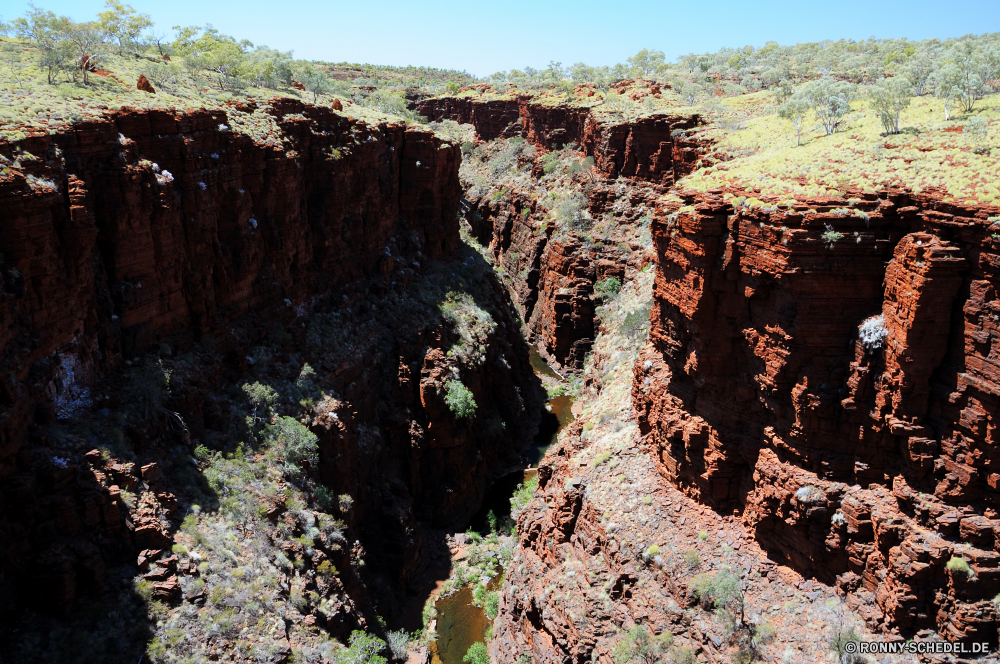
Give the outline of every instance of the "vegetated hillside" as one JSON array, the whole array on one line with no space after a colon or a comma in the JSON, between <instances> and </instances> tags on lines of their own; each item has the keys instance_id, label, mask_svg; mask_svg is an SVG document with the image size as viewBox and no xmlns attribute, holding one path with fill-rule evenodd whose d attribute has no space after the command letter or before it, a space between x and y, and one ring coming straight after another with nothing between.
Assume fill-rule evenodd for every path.
<instances>
[{"instance_id":1,"label":"vegetated hillside","mask_svg":"<svg viewBox=\"0 0 1000 664\"><path fill-rule=\"evenodd\" d=\"M145 16L126 5L113 3L93 21L79 22L33 6L25 16L0 26L0 53L4 66L0 68L0 137L12 140L57 130L123 107L138 108L214 109L261 103L280 98L290 98L342 109L347 106L352 116L373 119L386 114L415 119L407 107L407 89L418 87L426 94L442 93L449 83L456 87L473 81L467 73L423 67L398 67L296 60L291 52L284 52L219 33L210 26L177 28L170 38Z\"/></svg>"}]
</instances>

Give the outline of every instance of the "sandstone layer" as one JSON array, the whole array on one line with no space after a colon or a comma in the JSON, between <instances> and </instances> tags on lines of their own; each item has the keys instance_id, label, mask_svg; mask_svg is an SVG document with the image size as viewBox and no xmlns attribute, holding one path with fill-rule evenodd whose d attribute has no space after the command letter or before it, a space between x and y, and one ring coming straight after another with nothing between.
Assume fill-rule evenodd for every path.
<instances>
[{"instance_id":1,"label":"sandstone layer","mask_svg":"<svg viewBox=\"0 0 1000 664\"><path fill-rule=\"evenodd\" d=\"M50 137L37 137L0 149L16 165L0 181L0 264L2 268L0 428L0 586L5 607L13 609L23 600L55 613L68 611L77 596L101 587L109 568L145 550L164 550L189 507L181 478L197 443L221 435L240 414L221 392L253 378L295 382L306 347L323 394L336 395L318 406L310 426L320 438L320 479L335 492L356 498L347 525L368 551L369 565L358 571L364 548L344 550L337 562L346 571L340 604L346 612L327 626L341 636L372 618L373 602L388 616L428 562L427 526L463 525L496 472L514 461L533 431L536 391L524 346L502 294L481 276L489 269L458 253L459 147L399 122L368 125L323 109L284 100L269 109L284 140L267 146L229 128L225 112L121 111ZM462 279L477 285L475 306L494 323L468 339L437 311L413 313ZM169 398L137 421L114 420L116 411L135 404L135 373L151 348L173 374ZM481 405L481 428L457 421L444 402L444 379L458 374ZM106 443L93 433L66 442L64 423L82 419L134 452L134 458L110 460L85 453ZM474 357L445 355L462 340L478 344ZM152 478L143 467L150 457L165 457ZM321 318L330 326L318 337L309 322ZM430 294L414 299L404 292L411 285ZM174 577L161 598L178 598ZM138 493L135 503L123 500L123 489Z\"/></svg>"},{"instance_id":2,"label":"sandstone layer","mask_svg":"<svg viewBox=\"0 0 1000 664\"><path fill-rule=\"evenodd\" d=\"M446 119L474 126L478 139L483 141L520 136L539 148L548 150L574 143L589 156L593 157L599 170L608 177L626 176L668 185L692 171L701 152L700 142L685 137L685 131L703 123L699 115L675 115L660 113L628 120L595 113L596 108L539 102L533 95L522 95L512 99L483 100L467 97L441 97L418 102L418 112L434 122Z\"/></svg>"},{"instance_id":3,"label":"sandstone layer","mask_svg":"<svg viewBox=\"0 0 1000 664\"><path fill-rule=\"evenodd\" d=\"M1000 589L1000 541L997 537L996 413L1000 412L999 249L987 217L997 211L944 203L933 196L893 191L846 200L832 198L801 201L788 211L762 204L749 207L719 191L661 206L653 224L657 269L649 342L635 364L633 395L646 444L665 480L721 512L736 511L768 555L837 588L870 625L905 638L925 628L939 631L945 638L997 642L997 610L992 600Z\"/></svg>"}]
</instances>

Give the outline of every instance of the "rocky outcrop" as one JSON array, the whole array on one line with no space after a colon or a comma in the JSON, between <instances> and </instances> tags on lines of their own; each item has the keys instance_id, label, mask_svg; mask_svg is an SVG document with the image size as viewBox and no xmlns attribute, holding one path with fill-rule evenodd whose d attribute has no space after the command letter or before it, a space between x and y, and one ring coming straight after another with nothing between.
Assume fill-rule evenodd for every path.
<instances>
[{"instance_id":1,"label":"rocky outcrop","mask_svg":"<svg viewBox=\"0 0 1000 664\"><path fill-rule=\"evenodd\" d=\"M107 466L78 460L48 440L45 427L55 421L85 414L102 407L91 387L149 348L185 349L195 340L217 337L228 368L206 364L198 368L208 383L225 372L247 370L250 344L276 322L294 320L297 310L310 310L319 297L357 300L367 293L345 287L359 281L388 288L392 279L411 279L421 263L454 256L458 242L458 147L399 122L370 125L285 99L270 109L285 142L264 145L230 129L225 112L121 111L62 133L0 146L7 165L0 179L0 467L0 585L6 606L13 594L34 597L50 609L65 610L79 590L98 586L107 565L142 550L163 548L169 514L153 510L151 531L115 496L114 488L144 482L146 472L122 471L118 482L107 482ZM219 420L209 393L182 389L176 405L195 435ZM137 450L145 443L134 430L124 427ZM391 254L404 244L413 255Z\"/></svg>"},{"instance_id":2,"label":"rocky outcrop","mask_svg":"<svg viewBox=\"0 0 1000 664\"><path fill-rule=\"evenodd\" d=\"M653 223L657 273L649 343L636 363L633 396L647 445L663 477L688 495L721 510L737 509L763 548L801 572L838 586L869 624L905 636L933 628L946 638L996 642L997 611L991 600L1000 590L1000 548L997 537L996 413L1000 411L999 248L987 218L997 210L943 203L932 195L892 191L845 200L830 198L801 201L786 210L768 204L734 205L744 200L716 191L661 206Z\"/></svg>"},{"instance_id":3,"label":"rocky outcrop","mask_svg":"<svg viewBox=\"0 0 1000 664\"><path fill-rule=\"evenodd\" d=\"M598 304L595 284L610 277L622 282L647 264L648 258L642 240L650 211L660 195L657 187L640 180L610 181L589 175L571 177L569 186L581 192L592 220L614 219L601 228L558 234L544 203L539 203L533 191L500 191L499 195L468 196L463 202L464 215L474 236L489 249L503 270L502 275L529 333L549 362L579 372L595 338L594 315Z\"/></svg>"},{"instance_id":4,"label":"rocky outcrop","mask_svg":"<svg viewBox=\"0 0 1000 664\"><path fill-rule=\"evenodd\" d=\"M598 168L607 178L622 176L668 185L694 170L697 159L704 153L705 147L700 140L687 137L685 131L704 124L700 116L659 113L625 121L617 116L599 113L600 106L579 106L552 102L543 97L523 95L506 99L482 100L472 97L443 97L426 100L418 104L419 113L434 121L446 119L475 126L478 139L483 141L520 136L540 149L557 149L574 142L585 154L594 158Z\"/></svg>"}]
</instances>

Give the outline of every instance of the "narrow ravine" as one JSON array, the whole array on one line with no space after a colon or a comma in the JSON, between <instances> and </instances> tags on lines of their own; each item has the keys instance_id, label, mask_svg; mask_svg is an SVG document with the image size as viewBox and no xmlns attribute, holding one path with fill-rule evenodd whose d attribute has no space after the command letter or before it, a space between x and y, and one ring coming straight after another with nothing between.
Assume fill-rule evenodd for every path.
<instances>
[{"instance_id":1,"label":"narrow ravine","mask_svg":"<svg viewBox=\"0 0 1000 664\"><path fill-rule=\"evenodd\" d=\"M484 541L488 548L490 538L513 541L512 507L518 502L518 494L531 496L537 484L537 466L548 448L557 441L558 434L574 420L572 385L549 366L533 345L530 350L531 367L550 395L544 406L538 432L531 446L525 454L528 466L503 476L490 487L479 510L473 517L466 532L453 537L459 548L452 558L452 579L457 571L457 564L472 557ZM493 577L483 577L448 593L446 584L440 584L432 596L436 616L429 633L434 635L428 647L431 664L463 664L463 659L475 643L487 643L491 635L492 621L484 607L476 604L476 583L485 584L485 591L499 591L506 570L497 557Z\"/></svg>"}]
</instances>

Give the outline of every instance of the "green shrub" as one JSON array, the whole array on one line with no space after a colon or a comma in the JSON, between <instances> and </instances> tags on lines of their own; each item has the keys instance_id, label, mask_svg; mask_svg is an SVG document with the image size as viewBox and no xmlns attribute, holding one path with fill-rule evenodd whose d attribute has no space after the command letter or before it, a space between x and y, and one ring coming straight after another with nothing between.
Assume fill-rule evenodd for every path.
<instances>
[{"instance_id":1,"label":"green shrub","mask_svg":"<svg viewBox=\"0 0 1000 664\"><path fill-rule=\"evenodd\" d=\"M843 661L845 654L847 654L846 644L850 642L857 642L861 640L861 636L854 627L837 630L831 640L829 644L830 649L836 653L837 661Z\"/></svg>"},{"instance_id":2,"label":"green shrub","mask_svg":"<svg viewBox=\"0 0 1000 664\"><path fill-rule=\"evenodd\" d=\"M427 629L432 621L436 619L438 614L433 598L431 596L426 602L422 612L422 624L424 629Z\"/></svg>"},{"instance_id":3,"label":"green shrub","mask_svg":"<svg viewBox=\"0 0 1000 664\"><path fill-rule=\"evenodd\" d=\"M661 550L659 546L654 544L647 548L646 554L651 557L660 554Z\"/></svg>"},{"instance_id":4,"label":"green shrub","mask_svg":"<svg viewBox=\"0 0 1000 664\"><path fill-rule=\"evenodd\" d=\"M825 231L822 235L822 239L825 244L827 244L828 248L832 248L836 242L843 238L844 235L834 230L832 226L827 225Z\"/></svg>"},{"instance_id":5,"label":"green shrub","mask_svg":"<svg viewBox=\"0 0 1000 664\"><path fill-rule=\"evenodd\" d=\"M387 639L389 649L397 660L404 661L406 658L410 639L405 630L397 630L387 632Z\"/></svg>"},{"instance_id":6,"label":"green shrub","mask_svg":"<svg viewBox=\"0 0 1000 664\"><path fill-rule=\"evenodd\" d=\"M648 302L626 315L619 327L620 333L630 337L635 336L648 329L650 315L652 303Z\"/></svg>"},{"instance_id":7,"label":"green shrub","mask_svg":"<svg viewBox=\"0 0 1000 664\"><path fill-rule=\"evenodd\" d=\"M611 456L611 451L605 451L598 455L595 459L592 465L597 466L602 464L608 460Z\"/></svg>"},{"instance_id":8,"label":"green shrub","mask_svg":"<svg viewBox=\"0 0 1000 664\"><path fill-rule=\"evenodd\" d=\"M463 658L463 662L470 664L490 664L488 648L484 642L476 642L471 645Z\"/></svg>"},{"instance_id":9,"label":"green shrub","mask_svg":"<svg viewBox=\"0 0 1000 664\"><path fill-rule=\"evenodd\" d=\"M970 577L975 573L964 558L956 557L952 557L946 564L946 568L953 573L964 573Z\"/></svg>"},{"instance_id":10,"label":"green shrub","mask_svg":"<svg viewBox=\"0 0 1000 664\"><path fill-rule=\"evenodd\" d=\"M595 292L605 298L611 298L619 293L622 285L618 279L614 277L609 277L596 283L594 287Z\"/></svg>"},{"instance_id":11,"label":"green shrub","mask_svg":"<svg viewBox=\"0 0 1000 664\"><path fill-rule=\"evenodd\" d=\"M472 393L461 381L453 379L446 382L445 388L446 392L445 401L448 406L450 411L459 419L464 419L473 417L476 411L477 406Z\"/></svg>"},{"instance_id":12,"label":"green shrub","mask_svg":"<svg viewBox=\"0 0 1000 664\"><path fill-rule=\"evenodd\" d=\"M510 499L511 509L511 518L515 521L521 511L531 499L538 487L538 480L537 475L532 477L526 482L519 485L513 494Z\"/></svg>"},{"instance_id":13,"label":"green shrub","mask_svg":"<svg viewBox=\"0 0 1000 664\"><path fill-rule=\"evenodd\" d=\"M386 643L375 636L356 629L351 635L349 641L349 647L338 652L335 661L339 664L386 664L387 660L380 653L386 648Z\"/></svg>"},{"instance_id":14,"label":"green shrub","mask_svg":"<svg viewBox=\"0 0 1000 664\"><path fill-rule=\"evenodd\" d=\"M775 638L777 630L775 626L770 621L766 621L757 627L753 638L754 638L755 643L761 645L769 643Z\"/></svg>"},{"instance_id":15,"label":"green shrub","mask_svg":"<svg viewBox=\"0 0 1000 664\"><path fill-rule=\"evenodd\" d=\"M500 593L497 591L492 591L488 593L483 609L485 613L490 620L494 620L497 618L499 611Z\"/></svg>"},{"instance_id":16,"label":"green shrub","mask_svg":"<svg viewBox=\"0 0 1000 664\"><path fill-rule=\"evenodd\" d=\"M313 492L316 503L322 510L326 512L330 511L335 503L335 496L329 488L323 485L317 485Z\"/></svg>"},{"instance_id":17,"label":"green shrub","mask_svg":"<svg viewBox=\"0 0 1000 664\"><path fill-rule=\"evenodd\" d=\"M702 530L698 532L698 536L699 540L704 541L708 539L709 535L708 531Z\"/></svg>"},{"instance_id":18,"label":"green shrub","mask_svg":"<svg viewBox=\"0 0 1000 664\"><path fill-rule=\"evenodd\" d=\"M317 436L294 418L284 416L278 419L278 424L267 427L266 432L269 439L276 441L283 447L286 462L285 466L286 474L292 477L298 477L303 471L303 465L315 469L318 465L319 458L318 451Z\"/></svg>"},{"instance_id":19,"label":"green shrub","mask_svg":"<svg viewBox=\"0 0 1000 664\"><path fill-rule=\"evenodd\" d=\"M670 654L670 661L674 664L696 664L697 660L694 652L692 648L686 646L674 648Z\"/></svg>"},{"instance_id":20,"label":"green shrub","mask_svg":"<svg viewBox=\"0 0 1000 664\"><path fill-rule=\"evenodd\" d=\"M688 567L693 569L697 567L701 564L701 560L699 554L694 550L688 550L683 554L683 558L684 562Z\"/></svg>"},{"instance_id":21,"label":"green shrub","mask_svg":"<svg viewBox=\"0 0 1000 664\"><path fill-rule=\"evenodd\" d=\"M615 664L636 664L662 661L661 656L667 652L672 645L672 636L668 631L658 636L651 637L643 625L636 624L623 635L616 643L612 651L612 658Z\"/></svg>"}]
</instances>

